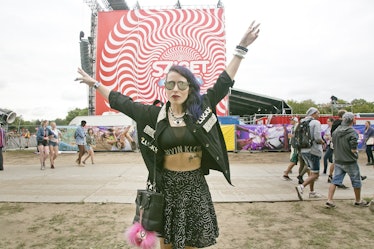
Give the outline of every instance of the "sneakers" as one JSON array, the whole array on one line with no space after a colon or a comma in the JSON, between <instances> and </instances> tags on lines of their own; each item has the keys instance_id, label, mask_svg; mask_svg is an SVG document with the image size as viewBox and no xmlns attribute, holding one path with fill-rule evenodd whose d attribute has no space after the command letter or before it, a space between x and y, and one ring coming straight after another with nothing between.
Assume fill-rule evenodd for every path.
<instances>
[{"instance_id":1,"label":"sneakers","mask_svg":"<svg viewBox=\"0 0 374 249\"><path fill-rule=\"evenodd\" d=\"M332 209L336 207L336 205L332 203L328 202L326 202L325 205L326 208Z\"/></svg>"},{"instance_id":2,"label":"sneakers","mask_svg":"<svg viewBox=\"0 0 374 249\"><path fill-rule=\"evenodd\" d=\"M355 202L354 205L356 207L369 207L369 203L363 200L360 202Z\"/></svg>"},{"instance_id":3,"label":"sneakers","mask_svg":"<svg viewBox=\"0 0 374 249\"><path fill-rule=\"evenodd\" d=\"M367 176L361 176L361 180L363 181L363 180L367 179Z\"/></svg>"},{"instance_id":4,"label":"sneakers","mask_svg":"<svg viewBox=\"0 0 374 249\"><path fill-rule=\"evenodd\" d=\"M302 176L298 175L300 176L297 176L298 182L299 184L303 184L304 181Z\"/></svg>"},{"instance_id":5,"label":"sneakers","mask_svg":"<svg viewBox=\"0 0 374 249\"><path fill-rule=\"evenodd\" d=\"M372 201L369 203L363 200L360 202L355 202L354 205L356 207L369 207L373 206L374 208L374 201ZM336 205L330 202L326 202L325 205L326 208L330 208L331 209L336 207Z\"/></svg>"},{"instance_id":6,"label":"sneakers","mask_svg":"<svg viewBox=\"0 0 374 249\"><path fill-rule=\"evenodd\" d=\"M301 185L299 185L295 187L298 197L300 201L303 201L303 191L304 187Z\"/></svg>"},{"instance_id":7,"label":"sneakers","mask_svg":"<svg viewBox=\"0 0 374 249\"><path fill-rule=\"evenodd\" d=\"M314 191L315 192L310 192L309 194L309 198L321 198L322 196L322 195Z\"/></svg>"},{"instance_id":8,"label":"sneakers","mask_svg":"<svg viewBox=\"0 0 374 249\"><path fill-rule=\"evenodd\" d=\"M292 179L287 175L283 175L282 179L283 177L283 180L288 181L292 181Z\"/></svg>"}]
</instances>

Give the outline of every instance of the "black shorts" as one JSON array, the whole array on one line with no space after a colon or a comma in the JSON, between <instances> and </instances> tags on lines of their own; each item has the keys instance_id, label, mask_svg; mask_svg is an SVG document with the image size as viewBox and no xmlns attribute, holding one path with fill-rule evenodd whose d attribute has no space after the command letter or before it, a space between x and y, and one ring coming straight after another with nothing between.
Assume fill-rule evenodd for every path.
<instances>
[{"instance_id":1,"label":"black shorts","mask_svg":"<svg viewBox=\"0 0 374 249\"><path fill-rule=\"evenodd\" d=\"M40 140L42 141L38 141L37 143L38 147L39 145L48 146L48 141L46 140Z\"/></svg>"}]
</instances>

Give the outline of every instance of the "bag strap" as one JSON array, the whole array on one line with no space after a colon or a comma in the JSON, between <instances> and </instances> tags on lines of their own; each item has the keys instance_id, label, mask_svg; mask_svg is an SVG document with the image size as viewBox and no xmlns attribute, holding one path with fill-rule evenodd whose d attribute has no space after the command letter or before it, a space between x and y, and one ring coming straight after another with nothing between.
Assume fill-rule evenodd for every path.
<instances>
[{"instance_id":1,"label":"bag strap","mask_svg":"<svg viewBox=\"0 0 374 249\"><path fill-rule=\"evenodd\" d=\"M154 155L153 172L153 180L151 179L150 178L147 182L147 189L152 191L157 192L156 189L156 182L157 162L157 153L156 151ZM155 145L156 141L156 137L154 137L151 143L153 145ZM156 121L155 130L156 132L158 124L157 123ZM150 179L153 182L149 182Z\"/></svg>"},{"instance_id":2,"label":"bag strap","mask_svg":"<svg viewBox=\"0 0 374 249\"><path fill-rule=\"evenodd\" d=\"M156 171L157 165L157 158L155 153L154 155L153 172L153 177L150 177L154 179L148 179L146 188L149 190L156 192L157 192L156 189L156 178L157 180L156 176L157 170ZM151 142L154 143L154 142L155 141Z\"/></svg>"}]
</instances>

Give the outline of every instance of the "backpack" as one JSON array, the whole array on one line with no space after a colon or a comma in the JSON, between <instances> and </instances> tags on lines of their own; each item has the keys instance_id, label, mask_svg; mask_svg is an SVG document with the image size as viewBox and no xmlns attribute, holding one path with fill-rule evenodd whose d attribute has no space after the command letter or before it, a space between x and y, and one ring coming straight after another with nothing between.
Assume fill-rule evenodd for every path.
<instances>
[{"instance_id":1,"label":"backpack","mask_svg":"<svg viewBox=\"0 0 374 249\"><path fill-rule=\"evenodd\" d=\"M310 123L312 119L309 120L300 122L296 128L295 130L294 135L291 140L291 146L296 149L311 148L313 143L313 139L310 129L309 123Z\"/></svg>"}]
</instances>

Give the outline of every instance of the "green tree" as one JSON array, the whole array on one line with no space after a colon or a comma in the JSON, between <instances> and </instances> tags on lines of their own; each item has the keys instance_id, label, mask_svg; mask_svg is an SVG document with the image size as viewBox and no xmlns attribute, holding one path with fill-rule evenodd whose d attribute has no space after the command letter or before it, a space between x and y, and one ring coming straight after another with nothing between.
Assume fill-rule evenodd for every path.
<instances>
[{"instance_id":1,"label":"green tree","mask_svg":"<svg viewBox=\"0 0 374 249\"><path fill-rule=\"evenodd\" d=\"M318 106L313 100L309 99L307 100L303 100L305 101L299 102L294 100L290 100L286 101L289 106L291 106L292 110L293 110L293 114L305 114L307 110L311 107L318 107Z\"/></svg>"},{"instance_id":2,"label":"green tree","mask_svg":"<svg viewBox=\"0 0 374 249\"><path fill-rule=\"evenodd\" d=\"M87 116L88 114L88 108L81 109L77 108L73 110L68 112L68 114L65 119L65 123L68 124L76 117L79 116Z\"/></svg>"},{"instance_id":3,"label":"green tree","mask_svg":"<svg viewBox=\"0 0 374 249\"><path fill-rule=\"evenodd\" d=\"M355 99L351 102L352 106L352 110L353 109L355 113L374 113L374 102L367 102L366 100L362 99Z\"/></svg>"}]
</instances>

